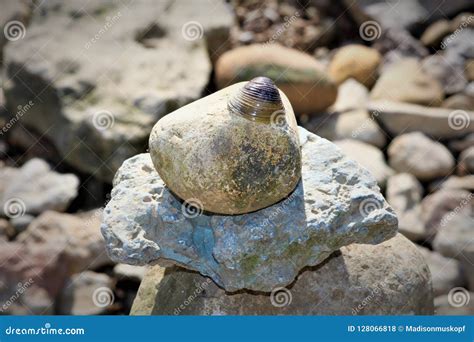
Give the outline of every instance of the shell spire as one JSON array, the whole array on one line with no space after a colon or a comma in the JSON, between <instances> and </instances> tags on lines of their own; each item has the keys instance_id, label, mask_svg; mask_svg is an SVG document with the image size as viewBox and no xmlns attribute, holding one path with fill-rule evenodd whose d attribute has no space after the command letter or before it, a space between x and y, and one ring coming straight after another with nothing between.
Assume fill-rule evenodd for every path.
<instances>
[{"instance_id":1,"label":"shell spire","mask_svg":"<svg viewBox=\"0 0 474 342\"><path fill-rule=\"evenodd\" d=\"M274 112L285 110L280 96L279 90L271 79L266 77L257 77L246 83L228 103L228 107L231 112L239 114L254 120L263 119L269 120Z\"/></svg>"}]
</instances>

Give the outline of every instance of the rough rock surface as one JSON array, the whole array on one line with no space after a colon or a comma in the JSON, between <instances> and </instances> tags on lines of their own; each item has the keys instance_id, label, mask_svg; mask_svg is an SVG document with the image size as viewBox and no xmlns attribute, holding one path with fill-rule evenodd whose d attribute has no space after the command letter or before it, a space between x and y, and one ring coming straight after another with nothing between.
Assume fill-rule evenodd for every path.
<instances>
[{"instance_id":1,"label":"rough rock surface","mask_svg":"<svg viewBox=\"0 0 474 342\"><path fill-rule=\"evenodd\" d=\"M268 101L253 101L253 107L268 108L268 120L262 122L251 120L246 116L231 111L228 106L243 97L243 91L259 89L262 95L271 87L278 97L278 90L268 78L257 78L249 82L242 82L232 85L170 113L156 123L150 135L149 150L153 164L159 175L169 189L181 199L199 209L214 213L231 215L248 213L270 206L287 197L295 188L301 177L301 154L295 117L291 105L285 95L280 91L281 102L277 105L265 106Z\"/></svg>"},{"instance_id":2,"label":"rough rock surface","mask_svg":"<svg viewBox=\"0 0 474 342\"><path fill-rule=\"evenodd\" d=\"M393 236L397 228L397 218L380 193L375 181L367 171L345 157L335 145L304 130L299 129L303 158L302 179L293 193L286 199L272 206L249 214L234 216L208 215L204 213L189 213L163 183L154 169L149 154L141 154L126 161L115 176L111 199L104 212L104 220L101 228L106 240L108 252L112 259L119 262L138 265L168 261L211 277L215 282L230 292L244 288L262 291L270 291L276 286L285 286L292 282L301 268L319 264L334 251L351 243L379 243Z\"/></svg>"},{"instance_id":3,"label":"rough rock surface","mask_svg":"<svg viewBox=\"0 0 474 342\"><path fill-rule=\"evenodd\" d=\"M377 78L377 69L382 59L381 55L377 50L361 45L352 44L343 47L336 52L329 66L328 72L335 82L339 84L348 79L352 78L370 88L375 82Z\"/></svg>"},{"instance_id":4,"label":"rough rock surface","mask_svg":"<svg viewBox=\"0 0 474 342\"><path fill-rule=\"evenodd\" d=\"M447 258L436 252L431 251L428 249L420 246L419 249L423 256L430 270L432 281L434 296L439 296L448 293L453 288L463 285L464 281L460 262L455 259Z\"/></svg>"},{"instance_id":5,"label":"rough rock surface","mask_svg":"<svg viewBox=\"0 0 474 342\"><path fill-rule=\"evenodd\" d=\"M288 97L294 109L297 114L317 112L325 109L335 102L337 94L337 86L326 73L322 65L311 56L297 50L284 47L277 44L255 44L237 48L222 54L216 65L216 81L219 88L225 87L233 83L250 80L259 76L265 76L271 78Z\"/></svg>"},{"instance_id":6,"label":"rough rock surface","mask_svg":"<svg viewBox=\"0 0 474 342\"><path fill-rule=\"evenodd\" d=\"M385 162L383 153L378 149L371 145L356 140L348 139L335 141L335 144L342 149L343 152L350 158L356 161L368 170L375 178L380 186L384 187L389 176L391 176L394 172Z\"/></svg>"},{"instance_id":7,"label":"rough rock surface","mask_svg":"<svg viewBox=\"0 0 474 342\"><path fill-rule=\"evenodd\" d=\"M394 169L400 172L404 172L411 173L420 180L425 181L433 180L438 177L445 176L453 172L455 163L454 158L446 147L440 143L432 140L422 133L418 132L413 132L401 135L393 139L388 149L389 165Z\"/></svg>"},{"instance_id":8,"label":"rough rock surface","mask_svg":"<svg viewBox=\"0 0 474 342\"><path fill-rule=\"evenodd\" d=\"M376 246L353 244L342 248L321 265L303 270L295 282L286 288L275 288L273 293L269 294L241 291L237 293L227 293L211 281L197 273L175 268L167 269L163 279L162 268L153 273L153 267L146 276L139 291L142 295L135 301L132 314L181 315L360 315L431 314L433 310L430 273L422 255L410 241L399 234L397 236Z\"/></svg>"},{"instance_id":9,"label":"rough rock surface","mask_svg":"<svg viewBox=\"0 0 474 342\"><path fill-rule=\"evenodd\" d=\"M387 100L405 102L429 106L436 106L440 105L444 97L443 90L440 83L435 79L422 71L420 63L415 58L406 58L394 63L386 68L382 73L371 92L371 98L375 100Z\"/></svg>"},{"instance_id":10,"label":"rough rock surface","mask_svg":"<svg viewBox=\"0 0 474 342\"><path fill-rule=\"evenodd\" d=\"M83 3L71 0L39 1L24 38L6 46L4 53L7 78L4 83L5 96L12 109L33 101L33 105L21 119L22 123L49 137L55 144L66 161L80 170L89 173L102 180L110 181L123 160L145 149L147 138L152 127L159 117L201 96L209 80L211 67L207 48L222 48L223 31L229 32L233 17L230 10L223 1L204 2L174 1L169 0L153 2L144 0L129 2L104 1ZM211 55L220 51L210 51Z\"/></svg>"},{"instance_id":11,"label":"rough rock surface","mask_svg":"<svg viewBox=\"0 0 474 342\"><path fill-rule=\"evenodd\" d=\"M383 127L387 129L391 134L396 135L409 132L418 131L422 132L436 139L444 139L464 136L469 133L474 133L474 111L468 111L461 112L443 108L433 108L405 103L389 101L373 101L368 104L369 111L374 115L376 115L383 124Z\"/></svg>"},{"instance_id":12,"label":"rough rock surface","mask_svg":"<svg viewBox=\"0 0 474 342\"><path fill-rule=\"evenodd\" d=\"M47 210L64 211L70 203L77 195L79 180L77 176L73 174L60 174L52 170L48 164L43 160L35 158L27 162L19 169L6 167L0 174L0 181L2 184L3 191L0 191L0 213L5 216L14 217L24 214L39 214Z\"/></svg>"},{"instance_id":13,"label":"rough rock surface","mask_svg":"<svg viewBox=\"0 0 474 342\"><path fill-rule=\"evenodd\" d=\"M104 313L112 302L113 298L113 293L111 289L114 280L105 274L87 271L73 275L67 282L58 299L58 314L63 315L98 315Z\"/></svg>"},{"instance_id":14,"label":"rough rock surface","mask_svg":"<svg viewBox=\"0 0 474 342\"><path fill-rule=\"evenodd\" d=\"M408 238L413 241L418 241L424 239L426 236L425 225L421 218L421 201L423 193L423 187L413 175L406 173L400 173L389 178L387 182L386 196L388 204L390 204L397 214L399 222L399 231Z\"/></svg>"}]
</instances>

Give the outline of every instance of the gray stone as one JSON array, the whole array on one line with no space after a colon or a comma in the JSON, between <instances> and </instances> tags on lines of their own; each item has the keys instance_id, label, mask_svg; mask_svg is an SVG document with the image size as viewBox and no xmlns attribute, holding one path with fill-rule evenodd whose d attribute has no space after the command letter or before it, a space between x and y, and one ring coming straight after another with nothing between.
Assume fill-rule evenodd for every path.
<instances>
[{"instance_id":1,"label":"gray stone","mask_svg":"<svg viewBox=\"0 0 474 342\"><path fill-rule=\"evenodd\" d=\"M454 158L446 147L440 143L430 139L422 133L418 132L413 132L397 136L391 143L388 148L389 165L394 169L400 172L404 172L411 173L420 180L425 181L433 180L435 178L448 175L453 172L455 164Z\"/></svg>"},{"instance_id":2,"label":"gray stone","mask_svg":"<svg viewBox=\"0 0 474 342\"><path fill-rule=\"evenodd\" d=\"M463 215L459 213L464 208L470 209L473 204L472 201L473 194L467 191L458 189L443 189L425 197L422 202L422 216L428 235L432 238L436 235L437 240L441 239L448 238L448 241L452 241L449 231L464 233L463 232L462 226L472 224L469 220L469 215ZM452 249L452 253L442 254L451 257L455 257L456 252ZM460 227L451 227L455 223L459 223ZM441 237L435 234L442 232Z\"/></svg>"},{"instance_id":3,"label":"gray stone","mask_svg":"<svg viewBox=\"0 0 474 342\"><path fill-rule=\"evenodd\" d=\"M472 96L467 95L467 94L460 93L451 96L444 100L441 106L441 107L445 108L458 109L468 111L473 111L474 109L474 97Z\"/></svg>"},{"instance_id":4,"label":"gray stone","mask_svg":"<svg viewBox=\"0 0 474 342\"><path fill-rule=\"evenodd\" d=\"M376 246L355 244L341 248L340 252L336 252L324 263L314 267L304 269L298 276L297 280L286 288L274 288L272 293L249 292L244 290L234 293L228 293L214 284L211 280L196 273L177 268L167 269L163 278L162 268L153 273L153 267L145 277L139 291L141 295L136 299L131 314L178 315L367 315L432 314L433 308L430 273L423 257L412 243L399 234L397 236Z\"/></svg>"},{"instance_id":5,"label":"gray stone","mask_svg":"<svg viewBox=\"0 0 474 342\"><path fill-rule=\"evenodd\" d=\"M451 109L439 108L433 108L405 103L386 101L374 101L369 103L368 108L372 115L376 115L383 124L383 127L387 129L393 135L416 131L422 132L436 139L444 139L464 136L469 133L474 133L474 111L455 111Z\"/></svg>"},{"instance_id":6,"label":"gray stone","mask_svg":"<svg viewBox=\"0 0 474 342\"><path fill-rule=\"evenodd\" d=\"M459 162L458 169L458 173L462 175L469 174L474 174L474 146L472 146L462 151L458 158Z\"/></svg>"},{"instance_id":7,"label":"gray stone","mask_svg":"<svg viewBox=\"0 0 474 342\"><path fill-rule=\"evenodd\" d=\"M377 181L380 187L384 187L389 176L391 176L394 172L385 162L383 153L380 150L373 146L353 139L347 139L335 141L335 144L350 158L355 160L369 171Z\"/></svg>"},{"instance_id":8,"label":"gray stone","mask_svg":"<svg viewBox=\"0 0 474 342\"><path fill-rule=\"evenodd\" d=\"M336 100L332 107L331 107L333 111L342 112L350 110L359 109L365 109L367 105L369 98L369 93L367 88L363 85L354 79L350 78L342 83L338 88L338 92Z\"/></svg>"},{"instance_id":9,"label":"gray stone","mask_svg":"<svg viewBox=\"0 0 474 342\"><path fill-rule=\"evenodd\" d=\"M379 126L374 118L370 116L366 109L357 109L359 110L348 111L338 115L335 127L335 139L339 140L348 139L352 139L373 145L379 148L383 148L386 144L387 139L386 135Z\"/></svg>"},{"instance_id":10,"label":"gray stone","mask_svg":"<svg viewBox=\"0 0 474 342\"><path fill-rule=\"evenodd\" d=\"M452 288L464 285L464 279L462 273L460 262L455 259L447 258L436 252L431 251L428 249L420 246L418 247L424 258L430 270L432 281L434 296L439 296L448 293Z\"/></svg>"},{"instance_id":11,"label":"gray stone","mask_svg":"<svg viewBox=\"0 0 474 342\"><path fill-rule=\"evenodd\" d=\"M0 212L3 216L16 217L26 214L30 214L37 215L47 210L64 211L70 203L77 195L79 183L78 177L73 174L60 174L52 170L46 162L40 159L35 158L27 162L19 169L11 169L9 172L0 174L0 182L3 183L3 191L0 195Z\"/></svg>"},{"instance_id":12,"label":"gray stone","mask_svg":"<svg viewBox=\"0 0 474 342\"><path fill-rule=\"evenodd\" d=\"M303 267L317 265L342 246L355 242L377 244L393 236L397 227L397 218L380 193L375 181L366 170L344 156L335 145L300 128L303 161L302 180L292 194L286 199L272 206L249 214L233 216L209 215L204 212L188 210L166 187L154 169L149 154L141 154L126 161L115 176L112 197L105 210L103 223L101 227L110 257L117 262L138 265L157 263L165 265L171 263L199 272L212 278L215 282L230 292L244 288L262 291L270 291L276 286L285 286L292 282Z\"/></svg>"},{"instance_id":13,"label":"gray stone","mask_svg":"<svg viewBox=\"0 0 474 342\"><path fill-rule=\"evenodd\" d=\"M73 275L66 284L59 297L57 306L59 315L97 315L105 313L109 307L113 304L114 296L112 289L113 285L113 280L108 275L87 271Z\"/></svg>"},{"instance_id":14,"label":"gray stone","mask_svg":"<svg viewBox=\"0 0 474 342\"><path fill-rule=\"evenodd\" d=\"M421 201L423 194L423 187L415 177L408 173L401 173L388 178L386 193L387 201L395 211L398 217L399 223L399 231L408 238L413 241L418 241L422 240L427 236L424 223L421 218Z\"/></svg>"},{"instance_id":15,"label":"gray stone","mask_svg":"<svg viewBox=\"0 0 474 342\"><path fill-rule=\"evenodd\" d=\"M55 144L61 155L70 165L99 179L110 182L118 168L125 159L145 149L147 139L153 125L161 116L200 97L208 83L211 72L210 54L216 57L226 49L225 43L233 20L232 12L223 1L204 2L168 1L151 2L144 0L118 2L110 0L83 4L75 0L39 1L39 7L34 11L26 36L5 48L6 78L4 84L5 97L12 108L34 102L27 113L21 117L21 123L49 137Z\"/></svg>"},{"instance_id":16,"label":"gray stone","mask_svg":"<svg viewBox=\"0 0 474 342\"><path fill-rule=\"evenodd\" d=\"M432 55L426 58L422 62L422 67L423 71L430 75L442 85L443 89L446 94L454 94L463 91L467 84L467 80L464 74L464 62L462 59L452 60L448 61L444 56L440 54Z\"/></svg>"},{"instance_id":17,"label":"gray stone","mask_svg":"<svg viewBox=\"0 0 474 342\"><path fill-rule=\"evenodd\" d=\"M439 182L433 182L430 186L430 191L434 192L441 189L462 189L470 191L474 191L474 175L468 175L461 177L455 176L451 176L447 179L443 181Z\"/></svg>"},{"instance_id":18,"label":"gray stone","mask_svg":"<svg viewBox=\"0 0 474 342\"><path fill-rule=\"evenodd\" d=\"M389 100L431 106L437 106L441 104L444 97L443 89L440 83L435 78L423 71L419 62L414 58L405 58L392 64L384 69L381 74L371 92L371 98L375 100Z\"/></svg>"}]
</instances>

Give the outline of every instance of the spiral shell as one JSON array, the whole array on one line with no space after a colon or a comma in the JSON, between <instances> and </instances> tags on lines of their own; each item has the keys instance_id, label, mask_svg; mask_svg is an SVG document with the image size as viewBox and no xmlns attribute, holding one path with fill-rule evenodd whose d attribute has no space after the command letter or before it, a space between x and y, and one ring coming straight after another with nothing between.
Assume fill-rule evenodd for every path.
<instances>
[{"instance_id":1,"label":"spiral shell","mask_svg":"<svg viewBox=\"0 0 474 342\"><path fill-rule=\"evenodd\" d=\"M228 105L229 111L243 116L251 120L270 121L272 115L276 112L284 113L284 108L279 91L272 80L266 77L257 77L247 83L229 100Z\"/></svg>"}]
</instances>

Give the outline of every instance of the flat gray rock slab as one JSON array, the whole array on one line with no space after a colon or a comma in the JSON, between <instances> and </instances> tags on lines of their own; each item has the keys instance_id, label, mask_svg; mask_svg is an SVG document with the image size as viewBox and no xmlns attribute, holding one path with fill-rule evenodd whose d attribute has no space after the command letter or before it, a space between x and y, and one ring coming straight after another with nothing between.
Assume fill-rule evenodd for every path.
<instances>
[{"instance_id":1,"label":"flat gray rock slab","mask_svg":"<svg viewBox=\"0 0 474 342\"><path fill-rule=\"evenodd\" d=\"M154 169L149 154L141 154L125 161L115 176L112 197L105 210L101 229L106 241L108 253L113 260L134 265L157 264L168 266L172 264L200 272L228 291L246 289L269 292L276 287L290 284L303 267L318 265L337 249L353 243L378 244L394 236L397 230L397 216L385 201L373 177L355 162L345 157L337 146L328 141L300 128L300 139L302 146L302 180L290 196L276 204L256 212L234 216L216 215L200 211L198 207L188 206L169 191Z\"/></svg>"}]
</instances>

